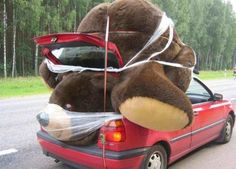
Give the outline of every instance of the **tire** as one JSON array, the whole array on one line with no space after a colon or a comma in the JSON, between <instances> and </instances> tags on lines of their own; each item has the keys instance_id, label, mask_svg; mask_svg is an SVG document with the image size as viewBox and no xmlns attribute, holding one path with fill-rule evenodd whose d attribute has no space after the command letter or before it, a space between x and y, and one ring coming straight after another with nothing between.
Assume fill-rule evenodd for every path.
<instances>
[{"instance_id":1,"label":"tire","mask_svg":"<svg viewBox=\"0 0 236 169\"><path fill-rule=\"evenodd\" d=\"M141 168L146 169L167 169L167 154L165 149L162 145L158 144L158 145L153 146L148 152L145 158L143 163L143 167Z\"/></svg>"},{"instance_id":2,"label":"tire","mask_svg":"<svg viewBox=\"0 0 236 169\"><path fill-rule=\"evenodd\" d=\"M222 130L220 135L217 139L216 142L222 144L228 143L231 139L233 130L233 124L234 124L232 115L229 115L227 119L223 129Z\"/></svg>"}]
</instances>

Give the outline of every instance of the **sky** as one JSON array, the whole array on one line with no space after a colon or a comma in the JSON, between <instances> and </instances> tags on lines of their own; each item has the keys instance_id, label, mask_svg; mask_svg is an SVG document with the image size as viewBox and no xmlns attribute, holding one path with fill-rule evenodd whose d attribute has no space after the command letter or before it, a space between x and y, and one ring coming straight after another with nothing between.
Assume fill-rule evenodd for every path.
<instances>
[{"instance_id":1,"label":"sky","mask_svg":"<svg viewBox=\"0 0 236 169\"><path fill-rule=\"evenodd\" d=\"M230 1L232 5L235 12L236 14L236 0L227 0Z\"/></svg>"}]
</instances>

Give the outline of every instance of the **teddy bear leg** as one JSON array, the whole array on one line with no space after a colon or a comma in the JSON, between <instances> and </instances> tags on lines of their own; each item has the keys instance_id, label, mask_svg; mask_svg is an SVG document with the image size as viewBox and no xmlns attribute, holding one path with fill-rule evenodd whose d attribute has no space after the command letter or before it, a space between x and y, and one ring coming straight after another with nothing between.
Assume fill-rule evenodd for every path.
<instances>
[{"instance_id":1,"label":"teddy bear leg","mask_svg":"<svg viewBox=\"0 0 236 169\"><path fill-rule=\"evenodd\" d=\"M189 100L182 90L178 88L166 77L164 73L163 66L156 63L148 63L142 66L137 67L135 71L131 71L126 74L124 80L118 85L113 89L112 96L112 102L115 109L117 110L129 120L142 126L147 128L164 131L171 131L178 130L184 128L189 125L192 121L192 109L191 104Z\"/></svg>"}]
</instances>

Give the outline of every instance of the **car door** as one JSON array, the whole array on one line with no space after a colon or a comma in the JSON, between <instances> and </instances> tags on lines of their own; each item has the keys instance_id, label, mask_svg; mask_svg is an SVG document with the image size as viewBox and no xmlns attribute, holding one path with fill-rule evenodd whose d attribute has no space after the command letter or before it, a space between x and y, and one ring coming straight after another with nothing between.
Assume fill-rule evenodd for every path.
<instances>
[{"instance_id":1,"label":"car door","mask_svg":"<svg viewBox=\"0 0 236 169\"><path fill-rule=\"evenodd\" d=\"M185 128L184 129L171 132L168 133L170 137L171 150L171 154L170 161L174 161L179 158L186 154L190 151L191 147L191 126L189 126Z\"/></svg>"},{"instance_id":2,"label":"car door","mask_svg":"<svg viewBox=\"0 0 236 169\"><path fill-rule=\"evenodd\" d=\"M223 105L222 107L220 101L215 101L212 93L202 82L197 79L193 79L187 92L186 93L190 99L193 105L194 116L194 120L192 126L192 138L191 147L194 148L198 147L215 138L219 135L220 131L221 130L224 123L223 114Z\"/></svg>"}]
</instances>

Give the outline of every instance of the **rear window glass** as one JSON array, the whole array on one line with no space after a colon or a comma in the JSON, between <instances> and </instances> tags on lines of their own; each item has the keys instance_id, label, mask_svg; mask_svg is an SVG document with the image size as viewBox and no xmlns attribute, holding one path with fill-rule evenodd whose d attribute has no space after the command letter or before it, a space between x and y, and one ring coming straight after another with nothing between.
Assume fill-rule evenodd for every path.
<instances>
[{"instance_id":1,"label":"rear window glass","mask_svg":"<svg viewBox=\"0 0 236 169\"><path fill-rule=\"evenodd\" d=\"M80 66L84 67L97 68L104 68L105 56L105 49L103 48L98 47L94 46L81 46L77 47L64 47L57 49L53 49L52 52L53 55L60 60L61 63L65 65ZM117 58L115 54L110 51L108 51L108 67L119 68L119 66Z\"/></svg>"}]
</instances>

